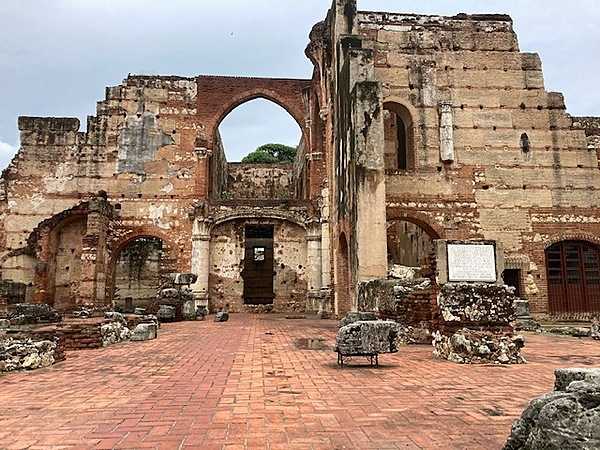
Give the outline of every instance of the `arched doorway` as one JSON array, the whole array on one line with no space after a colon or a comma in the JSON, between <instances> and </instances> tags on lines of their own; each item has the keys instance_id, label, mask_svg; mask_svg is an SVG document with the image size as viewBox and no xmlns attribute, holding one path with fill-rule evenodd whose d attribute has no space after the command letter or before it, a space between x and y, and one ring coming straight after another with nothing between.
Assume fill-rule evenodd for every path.
<instances>
[{"instance_id":1,"label":"arched doorway","mask_svg":"<svg viewBox=\"0 0 600 450\"><path fill-rule=\"evenodd\" d=\"M550 312L555 314L566 313L579 313L600 312L600 246L586 241L573 240L559 242L546 249L546 260L549 306Z\"/></svg>"},{"instance_id":2,"label":"arched doorway","mask_svg":"<svg viewBox=\"0 0 600 450\"><path fill-rule=\"evenodd\" d=\"M388 267L397 266L420 267L425 263L433 251L433 240L439 237L431 235L425 228L417 224L407 220L396 219L398 220L388 220L387 231Z\"/></svg>"},{"instance_id":3,"label":"arched doorway","mask_svg":"<svg viewBox=\"0 0 600 450\"><path fill-rule=\"evenodd\" d=\"M338 254L336 276L336 294L337 314L343 314L351 310L352 306L351 295L351 284L349 258L349 253L348 242L345 233L341 233L338 244Z\"/></svg>"},{"instance_id":4,"label":"arched doorway","mask_svg":"<svg viewBox=\"0 0 600 450\"><path fill-rule=\"evenodd\" d=\"M412 117L408 109L404 106L398 103L392 102L386 102L384 105L384 150L385 166L386 170L410 170L414 168L415 161L413 144L414 140L413 122Z\"/></svg>"},{"instance_id":5,"label":"arched doorway","mask_svg":"<svg viewBox=\"0 0 600 450\"><path fill-rule=\"evenodd\" d=\"M139 236L126 243L115 256L115 260L112 297L114 306L123 311L131 312L136 308L145 308L154 300L161 283L164 248L163 241L159 238L151 236Z\"/></svg>"}]
</instances>

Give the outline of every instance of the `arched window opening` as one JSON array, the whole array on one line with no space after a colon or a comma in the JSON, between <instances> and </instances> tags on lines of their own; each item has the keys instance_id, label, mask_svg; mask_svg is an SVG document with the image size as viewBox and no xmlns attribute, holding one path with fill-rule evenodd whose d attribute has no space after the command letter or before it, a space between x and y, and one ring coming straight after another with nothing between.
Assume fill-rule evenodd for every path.
<instances>
[{"instance_id":1,"label":"arched window opening","mask_svg":"<svg viewBox=\"0 0 600 450\"><path fill-rule=\"evenodd\" d=\"M546 257L548 292L550 312L554 314L589 313L600 313L600 246L586 241L563 241L550 246L546 251Z\"/></svg>"},{"instance_id":2,"label":"arched window opening","mask_svg":"<svg viewBox=\"0 0 600 450\"><path fill-rule=\"evenodd\" d=\"M398 266L418 268L425 264L433 251L433 238L425 229L414 223L404 220L394 220L388 222L387 231L388 265L390 270Z\"/></svg>"},{"instance_id":3,"label":"arched window opening","mask_svg":"<svg viewBox=\"0 0 600 450\"><path fill-rule=\"evenodd\" d=\"M227 115L220 125L215 138L217 151L213 153L212 182L215 186L212 192L220 192L220 200L274 200L295 198L296 184L294 177L294 164L298 152L302 152L306 144L302 138L302 132L296 120L282 107L272 101L261 99L255 99L240 105ZM301 163L298 173L302 173L303 165L306 159L298 158Z\"/></svg>"},{"instance_id":4,"label":"arched window opening","mask_svg":"<svg viewBox=\"0 0 600 450\"><path fill-rule=\"evenodd\" d=\"M344 233L342 233L339 238L338 247L338 257L336 275L336 289L337 313L342 314L348 311L352 308L350 271L349 254L348 242Z\"/></svg>"},{"instance_id":5,"label":"arched window opening","mask_svg":"<svg viewBox=\"0 0 600 450\"><path fill-rule=\"evenodd\" d=\"M279 144L296 149L300 141L302 133L298 124L294 119L284 108L269 100L258 98L239 105L228 114L219 125L217 139L220 137L225 155L228 162L240 162L259 147L266 144ZM262 160L267 163L272 162L293 162L293 156L290 161L288 152L276 152L271 153L272 159L265 155Z\"/></svg>"},{"instance_id":6,"label":"arched window opening","mask_svg":"<svg viewBox=\"0 0 600 450\"><path fill-rule=\"evenodd\" d=\"M413 122L410 113L406 107L396 103L384 103L384 150L385 166L386 170L395 170L406 171L414 168L413 131Z\"/></svg>"},{"instance_id":7,"label":"arched window opening","mask_svg":"<svg viewBox=\"0 0 600 450\"><path fill-rule=\"evenodd\" d=\"M146 308L156 297L157 292L161 284L161 268L163 260L163 243L161 239L154 237L138 237L131 241L118 253L115 266L113 300L114 306L118 309L125 312L133 312L135 308Z\"/></svg>"}]
</instances>

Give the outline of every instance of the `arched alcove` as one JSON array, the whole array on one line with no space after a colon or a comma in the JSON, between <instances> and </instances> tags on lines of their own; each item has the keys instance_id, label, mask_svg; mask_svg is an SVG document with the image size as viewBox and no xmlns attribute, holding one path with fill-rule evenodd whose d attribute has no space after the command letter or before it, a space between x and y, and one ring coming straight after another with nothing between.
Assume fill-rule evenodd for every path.
<instances>
[{"instance_id":1,"label":"arched alcove","mask_svg":"<svg viewBox=\"0 0 600 450\"><path fill-rule=\"evenodd\" d=\"M154 300L161 283L161 279L163 256L163 241L159 238L152 236L138 236L122 246L115 255L112 298L114 306L123 311L132 312L136 307L145 308Z\"/></svg>"},{"instance_id":2,"label":"arched alcove","mask_svg":"<svg viewBox=\"0 0 600 450\"><path fill-rule=\"evenodd\" d=\"M388 220L387 229L388 267L396 265L412 267L419 267L424 264L433 251L433 240L439 237L413 221L398 219L393 220Z\"/></svg>"},{"instance_id":3,"label":"arched alcove","mask_svg":"<svg viewBox=\"0 0 600 450\"><path fill-rule=\"evenodd\" d=\"M398 170L405 171L414 169L415 165L414 136L414 124L411 113L406 107L399 103L393 102L384 102L384 146L385 166L386 170Z\"/></svg>"}]
</instances>

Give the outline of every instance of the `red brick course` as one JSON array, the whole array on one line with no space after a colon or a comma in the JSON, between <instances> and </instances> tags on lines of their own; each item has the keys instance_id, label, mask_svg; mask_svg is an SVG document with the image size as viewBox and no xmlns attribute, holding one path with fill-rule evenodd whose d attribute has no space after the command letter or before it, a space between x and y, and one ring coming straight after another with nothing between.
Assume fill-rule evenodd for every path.
<instances>
[{"instance_id":1,"label":"red brick course","mask_svg":"<svg viewBox=\"0 0 600 450\"><path fill-rule=\"evenodd\" d=\"M432 359L430 346L403 347L398 354L381 356L381 369L362 367L337 368L333 351L297 350L295 340L302 337L323 337L332 347L337 324L331 321L287 320L281 317L233 314L229 323L218 324L211 321L168 324L162 327L159 339L142 343L128 343L97 350L70 352L67 361L35 372L9 374L0 378L0 448L137 448L230 449L437 448L500 449L509 433L511 425L530 399L552 389L554 368L600 365L598 344L590 340L529 335L525 355L530 363L523 366L464 366Z\"/></svg>"}]
</instances>

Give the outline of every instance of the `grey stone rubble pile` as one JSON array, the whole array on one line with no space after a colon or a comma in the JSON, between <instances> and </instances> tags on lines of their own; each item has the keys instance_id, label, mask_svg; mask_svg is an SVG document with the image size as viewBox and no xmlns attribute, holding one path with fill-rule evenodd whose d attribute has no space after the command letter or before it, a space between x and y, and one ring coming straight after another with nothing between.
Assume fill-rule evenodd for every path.
<instances>
[{"instance_id":1,"label":"grey stone rubble pile","mask_svg":"<svg viewBox=\"0 0 600 450\"><path fill-rule=\"evenodd\" d=\"M215 322L225 322L229 320L229 315L228 311L220 311L216 313L215 318Z\"/></svg>"},{"instance_id":2,"label":"grey stone rubble pile","mask_svg":"<svg viewBox=\"0 0 600 450\"><path fill-rule=\"evenodd\" d=\"M398 330L397 345L424 344L430 345L432 339L431 333L427 327L418 327L408 326L396 322L398 325ZM340 320L339 326L342 327L360 321L375 321L379 319L376 312L349 312L345 317Z\"/></svg>"},{"instance_id":3,"label":"grey stone rubble pile","mask_svg":"<svg viewBox=\"0 0 600 450\"><path fill-rule=\"evenodd\" d=\"M488 331L480 331L464 328L449 336L444 335L437 330L433 334L434 357L448 360L456 363L465 364L491 363L498 364L521 364L527 362L520 352L525 343L523 336L509 334L503 335Z\"/></svg>"},{"instance_id":4,"label":"grey stone rubble pile","mask_svg":"<svg viewBox=\"0 0 600 450\"><path fill-rule=\"evenodd\" d=\"M197 281L197 275L190 273L174 273L170 274L168 282L160 288L157 296L157 300L159 307L157 315L161 321L173 321L177 319L178 308L184 320L196 320L196 307L193 292L190 286Z\"/></svg>"},{"instance_id":5,"label":"grey stone rubble pile","mask_svg":"<svg viewBox=\"0 0 600 450\"><path fill-rule=\"evenodd\" d=\"M516 331L522 331L541 332L542 328L540 324L531 316L530 310L530 306L528 301L520 298L517 298L514 303L514 309L515 319L512 323L513 327Z\"/></svg>"},{"instance_id":6,"label":"grey stone rubble pile","mask_svg":"<svg viewBox=\"0 0 600 450\"><path fill-rule=\"evenodd\" d=\"M439 312L442 319L433 335L433 356L458 363L475 364L520 364L526 362L520 353L525 343L524 338L513 333L511 322L515 320L515 303L517 299L512 288L500 285L481 283L448 283L441 287L438 297Z\"/></svg>"},{"instance_id":7,"label":"grey stone rubble pile","mask_svg":"<svg viewBox=\"0 0 600 450\"><path fill-rule=\"evenodd\" d=\"M600 449L600 368L592 369L556 369L555 374L555 388L553 392L532 400L521 416L513 425L511 434L503 450L585 450Z\"/></svg>"},{"instance_id":8,"label":"grey stone rubble pile","mask_svg":"<svg viewBox=\"0 0 600 450\"><path fill-rule=\"evenodd\" d=\"M55 362L54 355L57 345L56 343L48 340L36 341L29 339L19 339L8 338L0 340L0 372L5 372L19 370L31 370L50 366Z\"/></svg>"},{"instance_id":9,"label":"grey stone rubble pile","mask_svg":"<svg viewBox=\"0 0 600 450\"><path fill-rule=\"evenodd\" d=\"M56 323L62 321L62 317L58 312L48 305L44 304L17 304L12 306L11 311L7 316L8 319L12 325L24 325L44 323Z\"/></svg>"},{"instance_id":10,"label":"grey stone rubble pile","mask_svg":"<svg viewBox=\"0 0 600 450\"><path fill-rule=\"evenodd\" d=\"M597 318L594 318L591 325L590 336L595 340L600 340L600 318L596 317Z\"/></svg>"},{"instance_id":11,"label":"grey stone rubble pile","mask_svg":"<svg viewBox=\"0 0 600 450\"><path fill-rule=\"evenodd\" d=\"M344 326L339 329L336 338L336 345L335 350L344 355L376 354L385 353L394 353L398 351L398 339L400 327L396 322L376 320L374 321L357 321Z\"/></svg>"},{"instance_id":12,"label":"grey stone rubble pile","mask_svg":"<svg viewBox=\"0 0 600 450\"><path fill-rule=\"evenodd\" d=\"M126 341L143 341L157 338L158 330L158 321L155 316L149 315L143 317L148 321L137 324L133 331L128 328L128 323L125 317L120 312L105 312L105 318L108 322L101 326L101 331L103 346L107 346Z\"/></svg>"}]
</instances>

